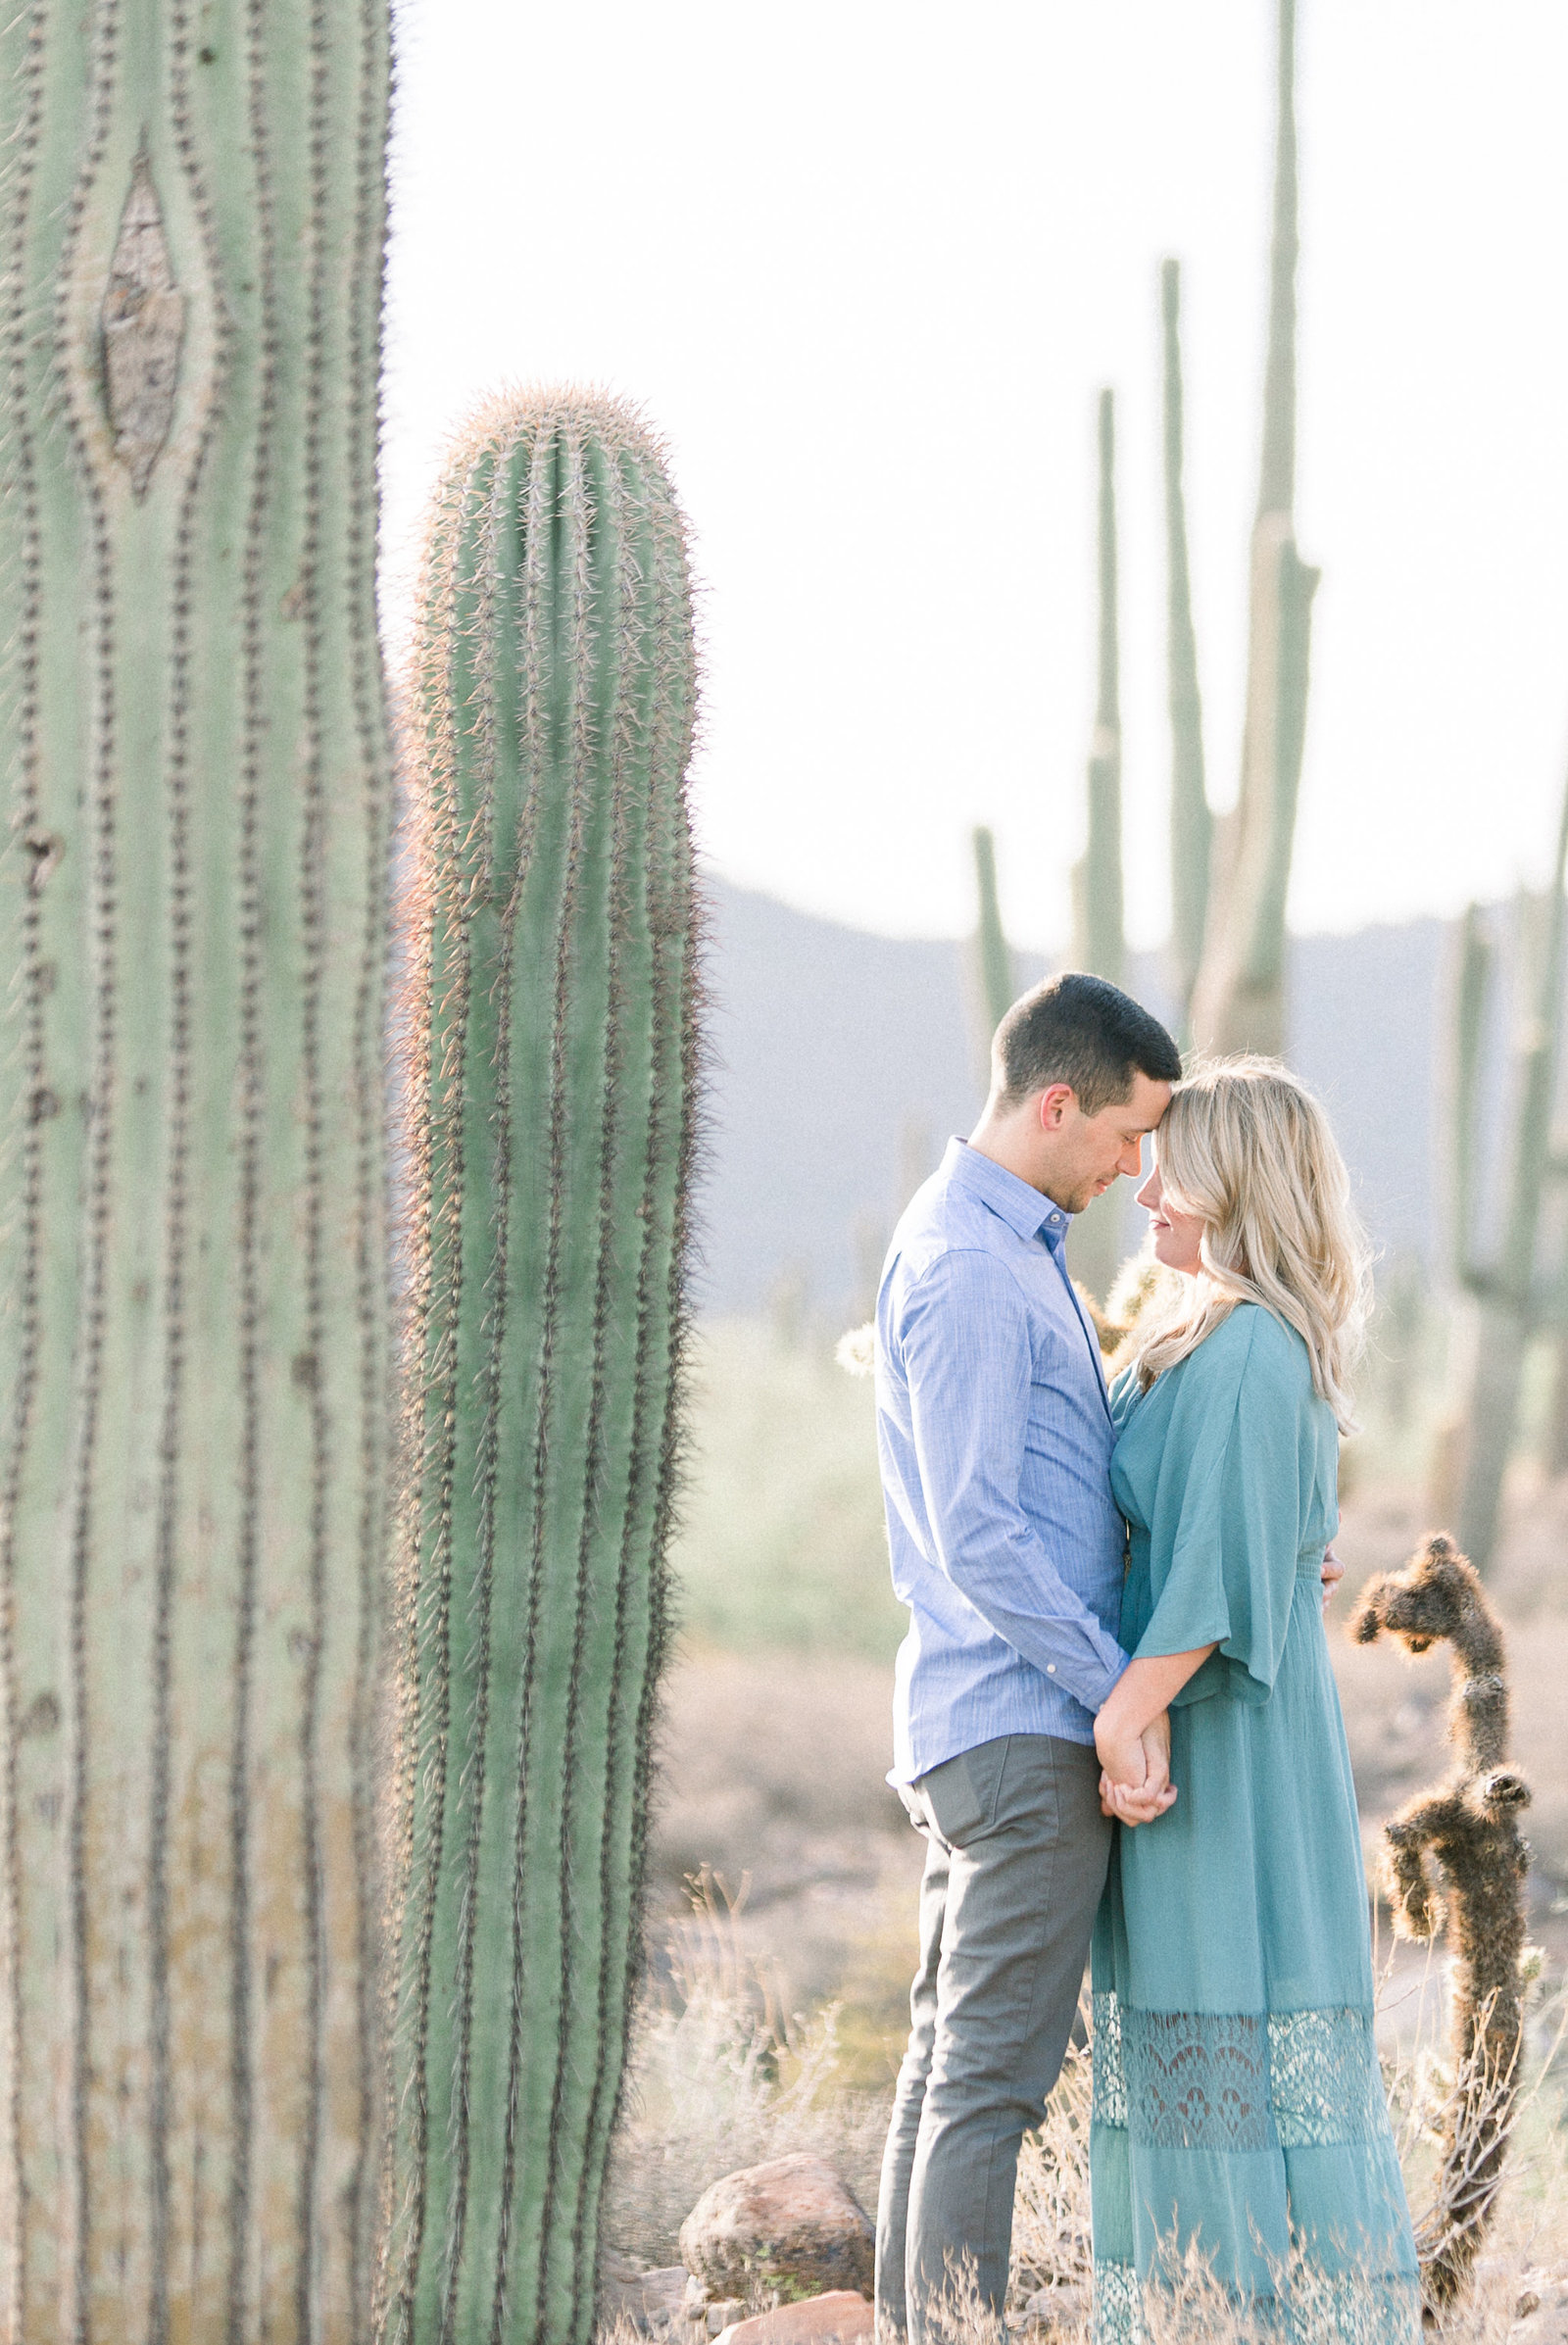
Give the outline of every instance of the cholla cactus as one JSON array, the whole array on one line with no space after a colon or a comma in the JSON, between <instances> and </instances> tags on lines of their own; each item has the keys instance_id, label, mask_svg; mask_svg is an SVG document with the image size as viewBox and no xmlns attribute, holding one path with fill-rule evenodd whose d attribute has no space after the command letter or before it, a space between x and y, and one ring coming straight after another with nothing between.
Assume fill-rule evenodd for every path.
<instances>
[{"instance_id":1,"label":"cholla cactus","mask_svg":"<svg viewBox=\"0 0 1568 2345\"><path fill-rule=\"evenodd\" d=\"M1102 1307L1082 1284L1074 1283L1093 1323L1109 1377L1115 1375L1130 1360L1138 1332L1152 1327L1181 1300L1184 1283L1177 1274L1158 1262L1147 1246L1123 1262Z\"/></svg>"},{"instance_id":2,"label":"cholla cactus","mask_svg":"<svg viewBox=\"0 0 1568 2345\"><path fill-rule=\"evenodd\" d=\"M497 399L455 445L431 511L407 737L420 841L411 993L412 1323L408 1351L411 1482L398 1615L396 2017L388 2099L388 2225L372 2332L393 2341L478 2336L581 2345L593 2322L601 2182L618 2098L638 1958L654 1695L664 1645L664 1563L677 1443L688 1189L696 1113L696 903L684 785L695 712L693 631L684 531L659 447L632 412L606 398L549 392Z\"/></svg>"},{"instance_id":3,"label":"cholla cactus","mask_svg":"<svg viewBox=\"0 0 1568 2345\"><path fill-rule=\"evenodd\" d=\"M1432 1939L1446 1924L1455 1955L1453 1987L1455 2084L1446 2115L1443 2159L1434 2203L1418 2226L1425 2295L1438 2311L1463 2291L1495 2207L1512 2115L1522 2038L1522 1966L1525 1950L1524 1880L1530 1855L1517 1822L1531 1795L1522 1778L1507 1765L1508 1705L1503 1641L1474 1568L1448 1539L1438 1534L1401 1571L1369 1581L1348 1629L1354 1640L1369 1644L1386 1631L1414 1655L1445 1639L1450 1643L1453 1690L1447 1726L1456 1760L1445 1783L1411 1800L1386 1827L1388 1886L1396 1930L1414 1939Z\"/></svg>"}]
</instances>

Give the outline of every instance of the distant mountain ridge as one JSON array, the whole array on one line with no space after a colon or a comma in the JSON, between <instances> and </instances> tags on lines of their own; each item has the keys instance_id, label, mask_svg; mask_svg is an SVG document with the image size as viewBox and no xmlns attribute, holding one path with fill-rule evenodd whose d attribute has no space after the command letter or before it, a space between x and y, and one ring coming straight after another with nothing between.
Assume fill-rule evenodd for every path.
<instances>
[{"instance_id":1,"label":"distant mountain ridge","mask_svg":"<svg viewBox=\"0 0 1568 2345\"><path fill-rule=\"evenodd\" d=\"M974 1018L967 947L953 941L891 940L840 926L709 875L712 1068L709 1155L698 1205L705 1244L700 1305L710 1312L756 1311L789 1282L822 1314L849 1315L862 1299L888 1232L909 1189L936 1161L949 1134L971 1128L983 1096L978 1019ZM1446 923L1429 919L1339 937L1295 938L1291 944L1289 1058L1328 1104L1356 1184L1359 1210L1384 1253L1433 1254L1435 1056ZM1158 955L1133 955L1129 986L1160 1015L1169 1012L1169 985ZM1020 955L1020 983L1044 974L1044 962Z\"/></svg>"}]
</instances>

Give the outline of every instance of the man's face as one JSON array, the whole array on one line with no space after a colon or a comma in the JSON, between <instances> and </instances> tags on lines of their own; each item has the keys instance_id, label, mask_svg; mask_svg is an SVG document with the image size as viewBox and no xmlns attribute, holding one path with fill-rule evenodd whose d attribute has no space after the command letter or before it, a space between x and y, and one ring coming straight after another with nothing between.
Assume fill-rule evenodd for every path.
<instances>
[{"instance_id":1,"label":"man's face","mask_svg":"<svg viewBox=\"0 0 1568 2345\"><path fill-rule=\"evenodd\" d=\"M1110 1104L1093 1116L1086 1116L1067 1086L1054 1086L1040 1097L1042 1137L1050 1148L1048 1193L1066 1212L1079 1213L1121 1175L1136 1178L1142 1174L1142 1142L1158 1124L1170 1099L1172 1085L1147 1077L1139 1071L1127 1099Z\"/></svg>"}]
</instances>

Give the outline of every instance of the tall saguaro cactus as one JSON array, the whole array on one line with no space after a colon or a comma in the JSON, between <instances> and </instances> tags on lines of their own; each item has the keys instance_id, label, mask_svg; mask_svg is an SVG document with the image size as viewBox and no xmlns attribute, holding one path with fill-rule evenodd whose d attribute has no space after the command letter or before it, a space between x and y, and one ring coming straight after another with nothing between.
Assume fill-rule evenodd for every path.
<instances>
[{"instance_id":1,"label":"tall saguaro cactus","mask_svg":"<svg viewBox=\"0 0 1568 2345\"><path fill-rule=\"evenodd\" d=\"M1298 558L1294 521L1296 416L1296 273L1298 250L1297 148L1295 122L1295 0L1278 0L1278 102L1268 339L1259 496L1251 542L1248 681L1241 788L1236 806L1216 830L1214 885L1203 951L1192 1000L1192 1030L1205 1050L1280 1051L1284 1044L1285 916L1304 739L1311 602L1320 574Z\"/></svg>"},{"instance_id":2,"label":"tall saguaro cactus","mask_svg":"<svg viewBox=\"0 0 1568 2345\"><path fill-rule=\"evenodd\" d=\"M1478 1189L1477 1133L1485 1115L1484 1032L1493 954L1477 907L1471 906L1462 925L1453 1009L1452 1144L1452 1216L1455 1276L1471 1296L1460 1442L1457 1447L1459 1540L1478 1570L1486 1572L1495 1543L1504 1476L1518 1419L1524 1352L1531 1336L1564 1312L1564 1276L1544 1277L1541 1259L1544 1196L1563 1168L1553 1145L1553 1116L1561 1053L1562 996L1568 945L1568 793L1564 789L1550 890L1545 900L1520 907L1522 980L1517 987L1501 1224L1494 1247L1477 1246Z\"/></svg>"},{"instance_id":3,"label":"tall saguaro cactus","mask_svg":"<svg viewBox=\"0 0 1568 2345\"><path fill-rule=\"evenodd\" d=\"M371 576L387 55L384 6L34 0L0 26L5 365L0 381L0 663L7 811L0 864L0 2317L11 2339L350 2339L367 2278L373 2005L368 1987L369 1672L382 1521L386 1333L380 1004L389 795Z\"/></svg>"},{"instance_id":4,"label":"tall saguaro cactus","mask_svg":"<svg viewBox=\"0 0 1568 2345\"><path fill-rule=\"evenodd\" d=\"M1117 547L1114 473L1114 393L1106 387L1098 402L1098 596L1097 705L1088 764L1088 823L1085 853L1073 875L1075 965L1120 984L1124 971L1121 772L1121 735L1119 692Z\"/></svg>"},{"instance_id":5,"label":"tall saguaro cactus","mask_svg":"<svg viewBox=\"0 0 1568 2345\"><path fill-rule=\"evenodd\" d=\"M989 1081L990 1040L1015 996L1013 956L1007 941L1001 912L994 834L988 826L977 826L972 835L979 910L974 941L975 981L985 1032L981 1056L984 1073Z\"/></svg>"},{"instance_id":6,"label":"tall saguaro cactus","mask_svg":"<svg viewBox=\"0 0 1568 2345\"><path fill-rule=\"evenodd\" d=\"M1193 613L1183 477L1184 429L1180 328L1180 265L1168 258L1161 267L1163 349L1163 459L1167 562L1167 688L1172 746L1171 803L1172 948L1178 993L1184 1012L1189 1011L1201 955L1208 902L1213 823L1206 794L1200 683Z\"/></svg>"},{"instance_id":7,"label":"tall saguaro cactus","mask_svg":"<svg viewBox=\"0 0 1568 2345\"><path fill-rule=\"evenodd\" d=\"M1088 765L1088 830L1084 855L1073 873L1074 965L1120 984L1125 960L1123 894L1117 542L1115 497L1114 394L1106 387L1098 402L1098 587L1097 706ZM1068 1254L1074 1272L1100 1303L1106 1298L1121 1259L1122 1196L1115 1185L1073 1220Z\"/></svg>"},{"instance_id":8,"label":"tall saguaro cactus","mask_svg":"<svg viewBox=\"0 0 1568 2345\"><path fill-rule=\"evenodd\" d=\"M399 1616L398 1777L403 1786L386 2232L373 2332L386 2339L585 2339L592 2319L601 2179L620 2080L636 1954L653 1693L664 1637L662 1562L675 1448L686 1193L695 1110L694 890L683 788L695 707L692 624L682 525L656 444L625 408L597 398L545 394L497 401L458 442L431 512L409 717L424 888L414 960L410 1100L416 1183L410 1436L414 1468Z\"/></svg>"}]
</instances>

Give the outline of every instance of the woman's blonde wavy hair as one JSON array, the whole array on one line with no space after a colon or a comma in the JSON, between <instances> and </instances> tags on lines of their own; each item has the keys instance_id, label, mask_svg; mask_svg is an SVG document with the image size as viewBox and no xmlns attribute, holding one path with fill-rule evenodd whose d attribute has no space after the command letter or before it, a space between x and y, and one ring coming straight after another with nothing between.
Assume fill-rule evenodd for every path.
<instances>
[{"instance_id":1,"label":"woman's blonde wavy hair","mask_svg":"<svg viewBox=\"0 0 1568 2345\"><path fill-rule=\"evenodd\" d=\"M1261 1304L1301 1336L1309 1352L1315 1389L1332 1408L1342 1433L1353 1430L1348 1376L1362 1345L1371 1289L1369 1248L1352 1207L1348 1171L1319 1101L1287 1068L1272 1059L1247 1055L1202 1065L1177 1087L1154 1140L1164 1190L1177 1209L1201 1220L1200 1268L1166 1314L1138 1346L1134 1358L1143 1389L1197 1347L1243 1301Z\"/></svg>"}]
</instances>

